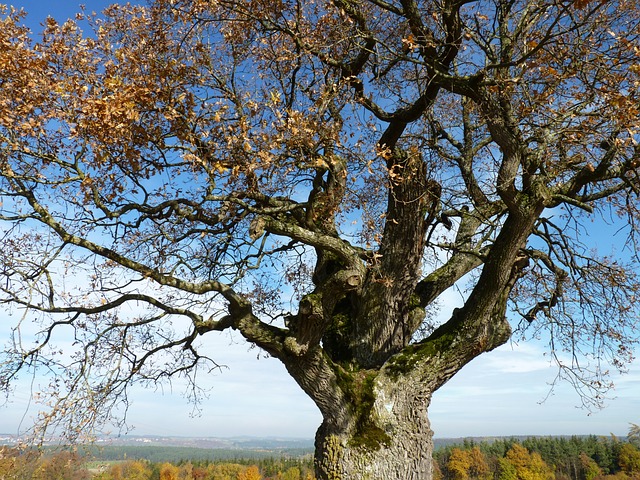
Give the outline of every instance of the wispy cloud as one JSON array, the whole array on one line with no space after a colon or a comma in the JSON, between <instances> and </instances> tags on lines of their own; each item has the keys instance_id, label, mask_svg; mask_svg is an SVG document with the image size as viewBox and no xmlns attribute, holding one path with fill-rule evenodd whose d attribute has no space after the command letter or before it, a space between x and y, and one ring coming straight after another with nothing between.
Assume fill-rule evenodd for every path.
<instances>
[{"instance_id":1,"label":"wispy cloud","mask_svg":"<svg viewBox=\"0 0 640 480\"><path fill-rule=\"evenodd\" d=\"M430 409L433 431L439 437L484 436L586 434L607 435L612 432L618 435L626 434L630 422L639 422L637 407L640 403L640 364L637 362L631 366L628 374L612 378L617 386L613 393L616 397L606 402L606 408L600 411L592 412L578 408L581 404L579 396L568 383L559 383L550 395L550 384L555 378L557 371L555 367L544 354L544 345L533 343L522 343L503 346L474 360L434 395Z\"/></svg>"}]
</instances>

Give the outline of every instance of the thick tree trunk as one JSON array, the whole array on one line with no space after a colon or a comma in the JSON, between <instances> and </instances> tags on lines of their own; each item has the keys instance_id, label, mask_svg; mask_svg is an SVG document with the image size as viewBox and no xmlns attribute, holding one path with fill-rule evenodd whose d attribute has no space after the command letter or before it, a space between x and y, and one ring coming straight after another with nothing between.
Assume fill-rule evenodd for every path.
<instances>
[{"instance_id":1,"label":"thick tree trunk","mask_svg":"<svg viewBox=\"0 0 640 480\"><path fill-rule=\"evenodd\" d=\"M510 213L486 257L479 281L462 308L453 310L451 318L418 343L411 344L410 339L424 317L423 305L429 303L424 286L417 295L425 231L436 211L439 195L437 185L428 182L423 170L419 169L421 182L404 181L393 183L394 195L390 195L390 207L379 258L373 258L366 271L354 269L347 270L331 256L319 256L319 266L314 273L315 291L303 299L299 313L290 322L291 337L284 341L285 351L279 352L289 372L317 404L325 419L316 436L316 475L321 480L397 480L432 478L432 436L427 411L432 393L471 360L507 341L512 331L506 318L507 299L520 274L521 264L518 256L543 205L534 198L523 209ZM315 335L302 335L309 328L320 332ZM407 161L404 170L413 165Z\"/></svg>"},{"instance_id":2,"label":"thick tree trunk","mask_svg":"<svg viewBox=\"0 0 640 480\"><path fill-rule=\"evenodd\" d=\"M428 398L418 397L407 403L378 397L375 408L365 425L360 425L348 432L333 431L329 422L323 422L316 435L316 451L315 455L316 475L319 480L428 480L432 478L432 467L433 435L427 415Z\"/></svg>"},{"instance_id":3,"label":"thick tree trunk","mask_svg":"<svg viewBox=\"0 0 640 480\"><path fill-rule=\"evenodd\" d=\"M511 331L504 315L506 306L505 296L511 287L507 285L491 310L480 316L470 319L456 314L452 320L439 328L423 341L406 347L391 358L379 369L358 369L333 363L324 356L318 356L321 373L329 378L324 385L331 387L324 390L316 378L301 383L316 401L325 418L316 436L316 473L319 480L342 479L402 480L411 479L430 480L432 476L432 433L427 413L432 394L467 363L480 354L501 345L509 338Z\"/></svg>"}]
</instances>

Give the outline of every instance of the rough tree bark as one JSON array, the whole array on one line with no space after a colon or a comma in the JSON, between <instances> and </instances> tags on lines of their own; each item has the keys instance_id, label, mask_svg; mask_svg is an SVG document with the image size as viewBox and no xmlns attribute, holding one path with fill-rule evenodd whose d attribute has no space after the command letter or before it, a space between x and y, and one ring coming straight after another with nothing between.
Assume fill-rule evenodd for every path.
<instances>
[{"instance_id":1,"label":"rough tree bark","mask_svg":"<svg viewBox=\"0 0 640 480\"><path fill-rule=\"evenodd\" d=\"M519 254L543 206L543 199L523 201L520 209L510 214L486 259L478 286L470 295L464 307L455 311L452 318L423 341L412 345L403 327L417 328L415 317L425 317L420 293L431 295L441 276L447 275L450 266L434 273L418 285L419 254L412 254L425 238L425 220L435 216L423 206L435 195L433 187L425 189L424 175L412 175L400 186L396 185L390 201L402 205L389 209L394 212L405 208L402 222L387 222L386 239L397 248L383 257L392 261L380 268L370 268L364 278L351 275L332 264L333 275L318 275L334 288L318 288L313 294L318 310L316 314L297 319L298 327L305 322L329 324L323 349L304 350L300 357L288 357L284 359L290 373L317 404L325 419L316 436L316 466L319 479L350 479L431 478L432 437L427 412L432 394L471 359L506 342L512 332L505 316L508 297L523 268ZM353 280L349 288L335 288L337 278L362 278L362 284ZM460 275L476 266L476 261L470 255L455 274ZM401 188L406 193L411 182L425 201L398 193ZM323 294L329 297L329 301L319 299ZM368 326L364 332L360 324Z\"/></svg>"}]
</instances>

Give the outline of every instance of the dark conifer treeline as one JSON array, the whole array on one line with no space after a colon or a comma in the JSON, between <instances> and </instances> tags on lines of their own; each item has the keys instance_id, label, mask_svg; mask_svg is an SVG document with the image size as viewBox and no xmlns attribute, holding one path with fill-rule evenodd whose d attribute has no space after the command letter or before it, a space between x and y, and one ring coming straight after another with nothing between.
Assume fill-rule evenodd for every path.
<instances>
[{"instance_id":1,"label":"dark conifer treeline","mask_svg":"<svg viewBox=\"0 0 640 480\"><path fill-rule=\"evenodd\" d=\"M128 459L135 459L146 460L153 463L160 463L167 462L176 464L186 460L235 463L255 463L259 460L268 461L271 457L298 458L306 456L311 457L313 453L313 448L279 448L275 449L261 448L213 448L187 447L168 445L95 445L82 448L82 453L89 457L93 457L108 461L114 461Z\"/></svg>"}]
</instances>

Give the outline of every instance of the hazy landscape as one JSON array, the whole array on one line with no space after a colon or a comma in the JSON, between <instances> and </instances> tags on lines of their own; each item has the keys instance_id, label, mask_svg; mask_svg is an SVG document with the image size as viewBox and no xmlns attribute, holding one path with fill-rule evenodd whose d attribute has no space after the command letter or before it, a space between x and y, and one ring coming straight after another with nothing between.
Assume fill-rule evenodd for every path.
<instances>
[{"instance_id":1,"label":"hazy landscape","mask_svg":"<svg viewBox=\"0 0 640 480\"><path fill-rule=\"evenodd\" d=\"M0 468L0 478L19 478L23 480L178 480L314 480L313 454L314 448L312 439L277 437L192 437L133 435L99 438L94 444L71 448L49 445L36 449L18 447L19 439L13 434L0 435ZM433 479L438 480L634 480L640 479L640 451L636 426L632 425L628 437L604 436L524 436L504 437L436 438L433 460Z\"/></svg>"}]
</instances>

